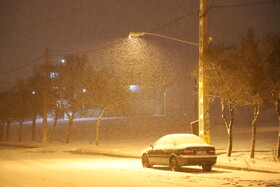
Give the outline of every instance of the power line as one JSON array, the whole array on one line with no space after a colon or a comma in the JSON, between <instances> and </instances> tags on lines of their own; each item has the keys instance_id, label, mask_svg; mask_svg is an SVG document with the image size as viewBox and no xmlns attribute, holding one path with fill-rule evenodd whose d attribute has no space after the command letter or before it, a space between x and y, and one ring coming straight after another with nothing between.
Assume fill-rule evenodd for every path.
<instances>
[{"instance_id":1,"label":"power line","mask_svg":"<svg viewBox=\"0 0 280 187\"><path fill-rule=\"evenodd\" d=\"M18 67L14 69L4 72L4 74L6 74L14 72L24 68L31 65L35 63L39 60L45 56L46 55L43 55L41 56L37 58L36 58L29 63L26 64Z\"/></svg>"},{"instance_id":2,"label":"power line","mask_svg":"<svg viewBox=\"0 0 280 187\"><path fill-rule=\"evenodd\" d=\"M96 52L94 51L100 50L106 47L101 46L103 47L99 47L94 49L83 50L83 51L67 52L58 54L52 54L48 56L50 57L55 57L64 56L76 54L82 54Z\"/></svg>"},{"instance_id":3,"label":"power line","mask_svg":"<svg viewBox=\"0 0 280 187\"><path fill-rule=\"evenodd\" d=\"M50 54L49 57L60 57L70 55L79 54L83 54L95 52L99 50L101 50L108 47L108 45L103 45L105 46L96 47L98 48L84 50L72 52L68 52L56 54ZM112 44L108 44L110 45L114 45L116 43L110 43Z\"/></svg>"},{"instance_id":4,"label":"power line","mask_svg":"<svg viewBox=\"0 0 280 187\"><path fill-rule=\"evenodd\" d=\"M213 8L226 8L239 7L250 6L261 5L274 3L278 2L276 1L280 2L279 0L274 0L270 1L266 1L254 3L241 4L231 5L219 5L209 6L208 9Z\"/></svg>"},{"instance_id":5,"label":"power line","mask_svg":"<svg viewBox=\"0 0 280 187\"><path fill-rule=\"evenodd\" d=\"M102 47L98 47L94 49L90 49L86 50L73 52L69 52L57 54L51 54L47 56L49 57L60 57L70 55L76 54L80 54L91 53L96 51L101 50L106 47L109 47L107 46L100 46ZM23 65L11 70L4 72L4 74L12 73L19 70L29 66L37 62L42 58L46 56L44 55L41 56L37 58L36 58L29 63ZM113 43L112 44L113 46Z\"/></svg>"},{"instance_id":6,"label":"power line","mask_svg":"<svg viewBox=\"0 0 280 187\"><path fill-rule=\"evenodd\" d=\"M170 25L174 23L187 17L195 13L196 13L197 9L195 9L191 12L190 12L187 14L178 18L176 18L176 19L169 22L154 29L148 32L154 32L165 27Z\"/></svg>"},{"instance_id":7,"label":"power line","mask_svg":"<svg viewBox=\"0 0 280 187\"><path fill-rule=\"evenodd\" d=\"M268 4L280 2L280 0L274 0L270 1L266 1L254 3L241 4L231 5L219 5L209 6L206 12L204 13L207 13L209 9L214 8L228 8L237 7L252 6ZM148 32L154 32L165 27L170 25L180 20L184 19L184 18L194 14L195 13L197 13L198 16L198 9L194 9L193 11L188 13L188 14L185 15L175 19L169 22L154 29Z\"/></svg>"}]
</instances>

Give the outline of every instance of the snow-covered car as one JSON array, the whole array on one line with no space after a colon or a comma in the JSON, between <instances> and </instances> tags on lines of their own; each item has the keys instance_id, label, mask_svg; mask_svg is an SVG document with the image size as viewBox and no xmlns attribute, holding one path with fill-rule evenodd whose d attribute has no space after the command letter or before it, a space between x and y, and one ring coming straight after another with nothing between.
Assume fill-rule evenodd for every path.
<instances>
[{"instance_id":1,"label":"snow-covered car","mask_svg":"<svg viewBox=\"0 0 280 187\"><path fill-rule=\"evenodd\" d=\"M216 162L217 158L215 151L215 147L206 143L199 137L195 135L191 134L170 134L162 137L149 147L143 150L141 157L143 167L151 167L154 165L165 165L169 166L174 171L180 171L182 166L198 165L201 166L204 171L211 171L212 167Z\"/></svg>"}]
</instances>

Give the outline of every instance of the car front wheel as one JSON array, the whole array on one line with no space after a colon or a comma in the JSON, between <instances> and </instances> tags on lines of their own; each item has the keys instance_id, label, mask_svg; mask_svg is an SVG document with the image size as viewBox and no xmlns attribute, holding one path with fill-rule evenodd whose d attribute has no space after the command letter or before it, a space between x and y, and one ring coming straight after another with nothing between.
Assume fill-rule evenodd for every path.
<instances>
[{"instance_id":1,"label":"car front wheel","mask_svg":"<svg viewBox=\"0 0 280 187\"><path fill-rule=\"evenodd\" d=\"M204 165L202 165L203 172L204 171L210 172L212 169L212 165L206 164Z\"/></svg>"},{"instance_id":2,"label":"car front wheel","mask_svg":"<svg viewBox=\"0 0 280 187\"><path fill-rule=\"evenodd\" d=\"M176 158L174 157L173 156L170 160L170 167L172 171L180 171L181 170L180 166L179 166Z\"/></svg>"},{"instance_id":3,"label":"car front wheel","mask_svg":"<svg viewBox=\"0 0 280 187\"><path fill-rule=\"evenodd\" d=\"M147 154L142 155L142 159L141 157L143 167L148 168L152 167L151 166L149 163L149 162Z\"/></svg>"}]
</instances>

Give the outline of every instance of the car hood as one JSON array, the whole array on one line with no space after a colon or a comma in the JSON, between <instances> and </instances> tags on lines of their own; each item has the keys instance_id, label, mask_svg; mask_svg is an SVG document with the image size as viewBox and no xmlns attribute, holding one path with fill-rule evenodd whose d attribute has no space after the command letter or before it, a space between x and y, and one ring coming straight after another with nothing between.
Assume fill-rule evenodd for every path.
<instances>
[{"instance_id":1,"label":"car hood","mask_svg":"<svg viewBox=\"0 0 280 187\"><path fill-rule=\"evenodd\" d=\"M144 149L141 151L141 154L149 151L149 150L153 150L152 149L151 147L148 147Z\"/></svg>"}]
</instances>

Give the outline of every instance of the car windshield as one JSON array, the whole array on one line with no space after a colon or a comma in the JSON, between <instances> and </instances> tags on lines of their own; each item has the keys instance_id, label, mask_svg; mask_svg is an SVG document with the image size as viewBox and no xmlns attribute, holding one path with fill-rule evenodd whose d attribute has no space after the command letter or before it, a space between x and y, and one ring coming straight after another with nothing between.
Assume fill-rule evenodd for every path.
<instances>
[{"instance_id":1,"label":"car windshield","mask_svg":"<svg viewBox=\"0 0 280 187\"><path fill-rule=\"evenodd\" d=\"M174 135L172 136L174 140L175 144L175 145L186 144L194 144L199 143L197 144L204 143L205 143L202 139L196 136L192 135L182 134L177 134L179 135Z\"/></svg>"}]
</instances>

